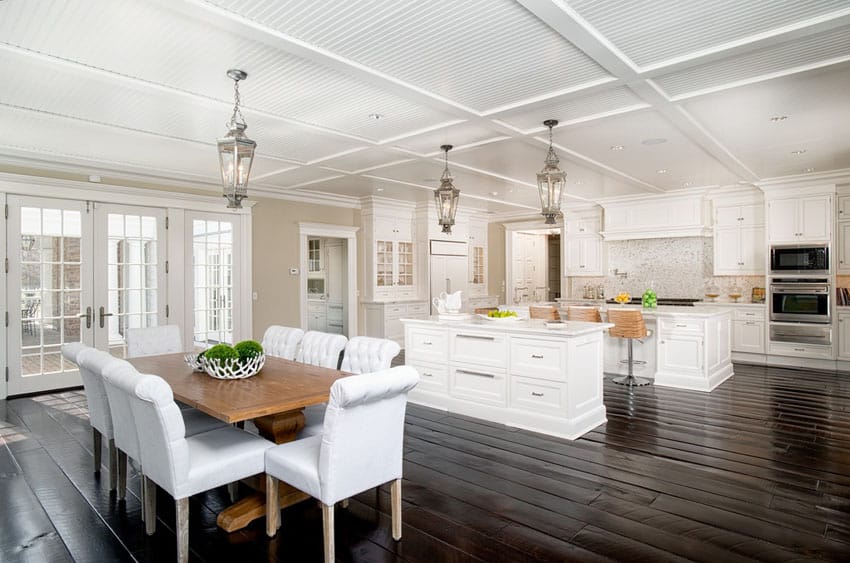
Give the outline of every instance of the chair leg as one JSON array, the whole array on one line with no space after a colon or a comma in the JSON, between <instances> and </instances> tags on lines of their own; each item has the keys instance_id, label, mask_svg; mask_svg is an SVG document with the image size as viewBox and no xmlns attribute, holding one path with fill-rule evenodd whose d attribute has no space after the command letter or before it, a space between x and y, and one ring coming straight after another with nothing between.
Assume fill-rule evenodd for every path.
<instances>
[{"instance_id":1,"label":"chair leg","mask_svg":"<svg viewBox=\"0 0 850 563\"><path fill-rule=\"evenodd\" d=\"M278 479L266 473L266 531L268 537L273 537L280 526L279 485Z\"/></svg>"},{"instance_id":2,"label":"chair leg","mask_svg":"<svg viewBox=\"0 0 850 563\"><path fill-rule=\"evenodd\" d=\"M114 440L109 440L109 466L110 464L109 488L110 492L116 490L118 481L118 470L117 451L115 445Z\"/></svg>"},{"instance_id":3,"label":"chair leg","mask_svg":"<svg viewBox=\"0 0 850 563\"><path fill-rule=\"evenodd\" d=\"M98 476L100 473L100 469L102 458L102 434L96 429L92 426L93 438L94 468L94 473Z\"/></svg>"},{"instance_id":4,"label":"chair leg","mask_svg":"<svg viewBox=\"0 0 850 563\"><path fill-rule=\"evenodd\" d=\"M118 448L117 453L118 493L118 498L121 500L126 500L127 478L127 455Z\"/></svg>"},{"instance_id":5,"label":"chair leg","mask_svg":"<svg viewBox=\"0 0 850 563\"><path fill-rule=\"evenodd\" d=\"M145 478L141 466L139 466L139 473L141 481L140 490L141 516L142 522L146 522L146 518L147 510Z\"/></svg>"},{"instance_id":6,"label":"chair leg","mask_svg":"<svg viewBox=\"0 0 850 563\"><path fill-rule=\"evenodd\" d=\"M228 496L231 503L235 503L238 497L238 482L232 482L227 485Z\"/></svg>"},{"instance_id":7,"label":"chair leg","mask_svg":"<svg viewBox=\"0 0 850 563\"><path fill-rule=\"evenodd\" d=\"M177 559L178 563L184 563L188 562L189 546L189 497L176 500L176 520L177 542Z\"/></svg>"},{"instance_id":8,"label":"chair leg","mask_svg":"<svg viewBox=\"0 0 850 563\"><path fill-rule=\"evenodd\" d=\"M145 498L145 504L146 508L145 513L145 526L147 535L153 535L156 528L156 484L150 479L144 476Z\"/></svg>"},{"instance_id":9,"label":"chair leg","mask_svg":"<svg viewBox=\"0 0 850 563\"><path fill-rule=\"evenodd\" d=\"M396 479L391 486L391 497L392 531L393 539L399 541L402 536L401 494L402 479Z\"/></svg>"},{"instance_id":10,"label":"chair leg","mask_svg":"<svg viewBox=\"0 0 850 563\"><path fill-rule=\"evenodd\" d=\"M334 505L328 505L321 503L323 518L323 526L324 548L325 563L334 563L335 559L334 530Z\"/></svg>"},{"instance_id":11,"label":"chair leg","mask_svg":"<svg viewBox=\"0 0 850 563\"><path fill-rule=\"evenodd\" d=\"M349 505L349 500L351 499L346 498L341 501L340 504L343 509L347 509Z\"/></svg>"}]
</instances>

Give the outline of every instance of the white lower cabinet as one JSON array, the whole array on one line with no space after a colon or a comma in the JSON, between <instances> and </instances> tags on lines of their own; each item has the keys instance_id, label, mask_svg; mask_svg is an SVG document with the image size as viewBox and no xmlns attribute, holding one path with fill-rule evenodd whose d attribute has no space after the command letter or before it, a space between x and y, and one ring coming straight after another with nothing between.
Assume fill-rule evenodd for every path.
<instances>
[{"instance_id":1,"label":"white lower cabinet","mask_svg":"<svg viewBox=\"0 0 850 563\"><path fill-rule=\"evenodd\" d=\"M765 353L765 322L755 321L732 320L732 332L733 336L732 345L732 351L736 352L762 354Z\"/></svg>"},{"instance_id":2,"label":"white lower cabinet","mask_svg":"<svg viewBox=\"0 0 850 563\"><path fill-rule=\"evenodd\" d=\"M686 377L698 377L702 366L702 353L703 339L701 335L680 335L668 334L658 341L658 370L676 373Z\"/></svg>"},{"instance_id":3,"label":"white lower cabinet","mask_svg":"<svg viewBox=\"0 0 850 563\"><path fill-rule=\"evenodd\" d=\"M733 374L731 359L731 335L732 315L731 311L724 311L710 316L696 316L689 318L685 315L676 315L664 318L659 315L658 324L657 364L655 379L655 385L710 391Z\"/></svg>"},{"instance_id":4,"label":"white lower cabinet","mask_svg":"<svg viewBox=\"0 0 850 563\"><path fill-rule=\"evenodd\" d=\"M850 311L844 310L846 311L839 311L837 315L838 321L838 359L843 360L850 360Z\"/></svg>"},{"instance_id":5,"label":"white lower cabinet","mask_svg":"<svg viewBox=\"0 0 850 563\"><path fill-rule=\"evenodd\" d=\"M606 421L602 399L603 329L594 327L591 332L572 334L567 330L529 330L525 323L490 325L405 319L405 361L420 373L420 384L409 394L412 402L570 439L574 439Z\"/></svg>"},{"instance_id":6,"label":"white lower cabinet","mask_svg":"<svg viewBox=\"0 0 850 563\"><path fill-rule=\"evenodd\" d=\"M402 318L427 318L429 314L429 307L426 301L408 301L404 302L368 302L362 304L364 323L364 335L380 338L387 338L395 341L404 347L404 327L401 321Z\"/></svg>"},{"instance_id":7,"label":"white lower cabinet","mask_svg":"<svg viewBox=\"0 0 850 563\"><path fill-rule=\"evenodd\" d=\"M307 308L308 310L308 330L312 330L325 332L327 328L327 316L326 301L312 301L308 300Z\"/></svg>"}]
</instances>

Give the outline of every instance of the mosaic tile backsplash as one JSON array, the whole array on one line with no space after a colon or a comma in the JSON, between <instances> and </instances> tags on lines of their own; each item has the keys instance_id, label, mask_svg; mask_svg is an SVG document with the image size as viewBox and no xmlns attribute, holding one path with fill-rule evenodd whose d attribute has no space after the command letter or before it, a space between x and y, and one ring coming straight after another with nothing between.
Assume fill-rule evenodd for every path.
<instances>
[{"instance_id":1,"label":"mosaic tile backsplash","mask_svg":"<svg viewBox=\"0 0 850 563\"><path fill-rule=\"evenodd\" d=\"M582 299L585 284L597 286L603 284L606 296L611 297L624 290L635 296L640 296L648 287L652 287L659 297L680 298L702 298L706 282L711 278L721 291L720 300L727 299L728 289L737 284L743 291L743 301L749 301L753 287L765 287L765 276L713 276L713 238L687 237L641 240L613 241L605 243L608 255L607 260L608 275L603 278L568 278L568 291L571 298Z\"/></svg>"}]
</instances>

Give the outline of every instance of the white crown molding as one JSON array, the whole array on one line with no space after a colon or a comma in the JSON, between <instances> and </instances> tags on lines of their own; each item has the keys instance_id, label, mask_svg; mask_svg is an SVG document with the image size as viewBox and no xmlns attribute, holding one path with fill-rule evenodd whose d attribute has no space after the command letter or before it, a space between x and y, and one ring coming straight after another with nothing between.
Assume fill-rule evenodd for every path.
<instances>
[{"instance_id":1,"label":"white crown molding","mask_svg":"<svg viewBox=\"0 0 850 563\"><path fill-rule=\"evenodd\" d=\"M610 204L643 201L661 201L673 199L678 199L691 198L697 196L706 196L712 187L696 187L667 191L660 194L643 194L620 196L616 196L596 199L596 203L603 206Z\"/></svg>"},{"instance_id":2,"label":"white crown molding","mask_svg":"<svg viewBox=\"0 0 850 563\"><path fill-rule=\"evenodd\" d=\"M766 192L774 188L789 187L804 187L816 184L829 183L841 184L850 183L850 168L846 168L837 170L772 178L766 178L753 184Z\"/></svg>"},{"instance_id":3,"label":"white crown molding","mask_svg":"<svg viewBox=\"0 0 850 563\"><path fill-rule=\"evenodd\" d=\"M356 209L360 209L361 205L360 198L317 191L306 192L293 189L282 191L267 187L256 187L250 189L249 193L253 192L260 195L264 198L271 199L282 200L341 208Z\"/></svg>"}]
</instances>

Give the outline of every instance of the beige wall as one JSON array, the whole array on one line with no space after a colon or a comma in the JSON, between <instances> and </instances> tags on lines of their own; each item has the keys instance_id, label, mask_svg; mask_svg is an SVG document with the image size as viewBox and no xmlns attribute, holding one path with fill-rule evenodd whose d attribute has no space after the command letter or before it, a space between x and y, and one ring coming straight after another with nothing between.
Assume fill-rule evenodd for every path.
<instances>
[{"instance_id":1,"label":"beige wall","mask_svg":"<svg viewBox=\"0 0 850 563\"><path fill-rule=\"evenodd\" d=\"M300 268L298 222L323 223L346 226L360 226L360 210L272 199L258 199L253 209L253 289L258 295L258 300L253 302L253 334L256 339L261 338L266 328L271 325L300 326L299 275L289 275L289 268ZM362 260L358 254L358 264Z\"/></svg>"},{"instance_id":2,"label":"beige wall","mask_svg":"<svg viewBox=\"0 0 850 563\"><path fill-rule=\"evenodd\" d=\"M505 262L505 231L502 223L488 223L488 292L490 296L499 296L499 303L504 303L505 297L502 286L505 282L506 269Z\"/></svg>"}]
</instances>

